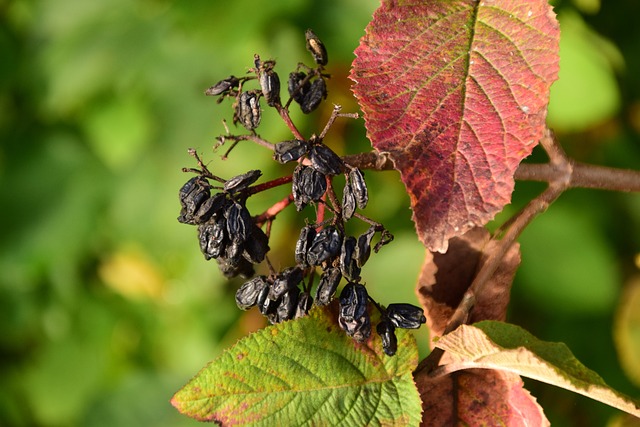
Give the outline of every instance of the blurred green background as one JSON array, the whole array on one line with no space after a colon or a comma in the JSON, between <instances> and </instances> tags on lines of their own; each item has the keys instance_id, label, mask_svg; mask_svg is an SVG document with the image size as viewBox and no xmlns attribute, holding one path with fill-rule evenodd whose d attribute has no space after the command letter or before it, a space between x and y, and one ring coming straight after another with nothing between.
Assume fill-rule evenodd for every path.
<instances>
[{"instance_id":1,"label":"blurred green background","mask_svg":"<svg viewBox=\"0 0 640 427\"><path fill-rule=\"evenodd\" d=\"M242 142L225 162L212 150L216 136L225 132L221 120L231 121L231 108L203 95L204 89L230 74L241 75L251 66L254 52L277 60L281 77L310 58L304 47L304 29L313 28L329 49L329 99L323 110L306 117L292 115L306 135L323 127L333 103L342 104L345 112L358 111L347 80L352 54L378 1L370 0L190 1L112 0L0 1L0 426L191 426L199 424L179 414L167 403L173 393L202 367L240 337L264 324L259 315L237 311L232 297L239 282L223 280L214 262L206 262L199 251L194 228L178 223L177 191L189 177L179 169L196 166L186 149L196 147L217 175L229 177L250 169L263 169L265 181L288 173L273 162L265 149ZM572 189L530 226L521 237L523 262L514 286L510 318L544 340L566 341L581 361L601 374L610 385L640 398L640 196ZM561 80L553 86L549 120L569 154L580 161L637 169L640 164L640 30L635 21L640 14L640 4L577 0L556 3L562 25ZM395 172L366 175L372 194L366 214L384 223L397 237L363 269L363 278L381 302L416 301L412 290L424 255L410 220L409 202ZM583 397L528 381L554 425L607 425L618 412ZM277 268L292 264L292 243L303 221L288 209L274 224L273 261ZM361 120L343 120L332 129L326 141L342 154L369 150ZM265 111L260 133L272 142L291 138L272 111ZM506 218L544 187L534 183L517 183L513 204L499 218ZM252 200L251 212L260 212L286 193L281 188ZM425 355L427 331L417 334ZM538 150L532 160L545 159Z\"/></svg>"}]
</instances>

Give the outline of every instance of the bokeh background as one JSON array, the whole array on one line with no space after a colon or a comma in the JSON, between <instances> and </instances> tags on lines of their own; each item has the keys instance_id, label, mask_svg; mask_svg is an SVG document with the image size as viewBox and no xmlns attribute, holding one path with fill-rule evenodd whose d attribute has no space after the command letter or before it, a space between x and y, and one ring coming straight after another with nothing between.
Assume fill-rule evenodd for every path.
<instances>
[{"instance_id":1,"label":"bokeh background","mask_svg":"<svg viewBox=\"0 0 640 427\"><path fill-rule=\"evenodd\" d=\"M281 76L287 75L300 62L312 63L304 47L304 29L313 28L329 49L329 100L322 110L305 117L295 111L293 118L306 135L322 128L334 103L341 104L346 112L357 111L347 77L355 48L378 2L374 0L261 0L172 2L164 0L44 1L0 0L0 426L193 426L199 424L178 414L168 403L173 393L225 348L265 323L257 313L237 311L232 297L240 281L228 281L199 252L195 228L178 223L178 190L188 177L180 168L196 166L186 149L195 147L219 176L230 177L250 169L263 169L265 181L291 172L271 161L269 151L242 142L224 162L213 149L215 137L225 132L221 119L231 120L231 108L203 95L204 89L230 74L241 75L252 65L253 53L277 60ZM602 375L611 386L640 398L640 195L572 189L530 226L521 237L523 262L514 285L510 318L542 339L566 342L582 362ZM562 28L560 80L553 86L549 120L569 154L580 161L637 169L640 165L640 33L640 3L591 0L556 1ZM365 266L362 276L380 302L416 301L412 290L425 252L414 235L407 199L396 172L366 174L372 198L365 214L384 223L397 237ZM593 401L543 384L527 381L554 426L620 425L619 412ZM304 219L287 210L273 223L272 258L277 268L292 264L293 241ZM342 154L369 150L362 121L340 120L325 141ZM259 133L273 142L291 138L273 111L265 111ZM514 201L497 220L504 220L544 187L535 183L517 183ZM252 199L251 212L259 212L286 194L283 188ZM427 330L418 334L422 355L426 354ZM536 149L531 160L544 162L544 155Z\"/></svg>"}]
</instances>

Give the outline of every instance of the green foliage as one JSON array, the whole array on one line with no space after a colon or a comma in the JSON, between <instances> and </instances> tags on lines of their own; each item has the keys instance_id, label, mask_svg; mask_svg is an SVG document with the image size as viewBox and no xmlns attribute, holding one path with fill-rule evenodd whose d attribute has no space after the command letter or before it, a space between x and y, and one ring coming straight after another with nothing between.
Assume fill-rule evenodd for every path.
<instances>
[{"instance_id":1,"label":"green foliage","mask_svg":"<svg viewBox=\"0 0 640 427\"><path fill-rule=\"evenodd\" d=\"M276 58L284 68L292 68L305 53L299 38L307 27L315 28L332 51L330 101L343 104L345 112L357 110L345 81L356 44L379 1L306 1L170 2L159 0L85 2L76 0L45 2L16 0L0 6L0 206L0 352L0 424L8 426L192 426L201 424L177 413L166 400L191 375L249 331L264 325L249 313L241 315L233 305L233 289L199 253L192 233L175 221L179 207L176 192L185 179L179 168L188 164L187 147L198 148L222 176L246 171L243 158L272 178L277 176L270 154L252 146L241 145L226 163L210 151L214 137L224 131L220 120L231 116L201 94L207 86L231 73L249 67L253 53ZM581 18L592 32L605 36L624 56L625 68L605 67L601 70L612 91L622 93L618 107L580 118L582 134L560 132L562 144L579 160L628 167L640 165L637 104L640 91L638 55L637 6L622 3L603 6L600 14ZM530 299L540 301L539 292L528 286L549 261L532 256L522 260L530 269L519 273L511 319L545 339L566 340L578 358L600 373L609 384L634 396L639 394L620 368L611 346L611 305L598 315L575 300L573 313L539 312L531 309ZM364 273L374 275L371 292L382 299L411 290L420 265L419 245L405 236L413 235L408 198L402 194L397 173L367 174L369 185L379 187L368 210L400 237L401 255L392 247L384 248ZM606 196L589 191L580 207L594 213L574 224L573 235L589 235L597 229L596 245L586 245L592 259L605 252L611 257L608 266L620 279L607 279L620 288L637 269L632 262L640 240L640 206L635 195ZM554 427L574 418L581 425L603 425L614 412L607 408L594 410L589 399L559 398L556 389L536 390ZM293 216L287 213L273 226L280 227L274 251L286 255L296 226L286 229ZM345 129L349 143L344 152L367 150L360 122ZM552 104L575 106L579 102L552 88ZM288 138L286 130L276 124L264 130L269 139ZM568 275L556 283L588 294L592 288L578 289ZM411 257L415 272L403 267L401 280L392 271ZM550 305L563 306L566 298L555 293L546 296ZM515 206L527 197L527 185L516 187ZM565 250L552 261L564 266L572 256ZM637 359L624 367L637 373ZM572 5L559 2L559 8L572 9ZM323 121L321 112L309 120ZM577 76L561 74L564 82Z\"/></svg>"},{"instance_id":2,"label":"green foliage","mask_svg":"<svg viewBox=\"0 0 640 427\"><path fill-rule=\"evenodd\" d=\"M317 425L418 425L420 421L421 402L411 374L418 362L415 341L409 332L399 330L398 337L399 352L392 358L383 353L380 339L375 333L365 344L357 344L345 334L336 322L336 314L324 308L314 308L308 317L268 327L241 340L202 370L173 397L172 402L180 412L202 421L215 421L230 425ZM373 322L377 322L379 317L374 315Z\"/></svg>"}]
</instances>

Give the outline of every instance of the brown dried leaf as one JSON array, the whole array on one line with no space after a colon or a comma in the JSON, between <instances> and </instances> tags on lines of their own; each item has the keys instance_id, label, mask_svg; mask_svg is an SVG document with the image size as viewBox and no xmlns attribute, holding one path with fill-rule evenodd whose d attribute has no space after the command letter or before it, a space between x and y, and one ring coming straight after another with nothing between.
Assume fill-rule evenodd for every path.
<instances>
[{"instance_id":1,"label":"brown dried leaf","mask_svg":"<svg viewBox=\"0 0 640 427\"><path fill-rule=\"evenodd\" d=\"M466 425L473 426L498 426L521 427L548 426L549 423L537 401L523 386L523 382L519 376L511 373L484 369L471 369L434 379L420 374L415 378L423 403L423 417L421 425L429 427Z\"/></svg>"},{"instance_id":2,"label":"brown dried leaf","mask_svg":"<svg viewBox=\"0 0 640 427\"><path fill-rule=\"evenodd\" d=\"M425 309L428 324L433 336L441 336L446 325L485 259L495 250L496 242L490 241L490 233L484 228L476 227L463 235L450 239L448 251L444 254L427 252L416 290L420 302ZM476 303L470 314L469 323L485 320L505 320L507 307L509 301L511 284L520 261L519 244L515 243L504 256L501 264L490 279L484 286L480 295L476 295Z\"/></svg>"}]
</instances>

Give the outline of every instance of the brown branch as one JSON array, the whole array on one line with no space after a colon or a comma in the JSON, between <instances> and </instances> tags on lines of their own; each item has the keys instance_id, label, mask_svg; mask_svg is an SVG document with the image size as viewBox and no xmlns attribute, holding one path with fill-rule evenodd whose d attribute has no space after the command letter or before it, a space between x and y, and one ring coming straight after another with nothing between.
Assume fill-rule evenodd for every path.
<instances>
[{"instance_id":1,"label":"brown branch","mask_svg":"<svg viewBox=\"0 0 640 427\"><path fill-rule=\"evenodd\" d=\"M640 192L640 171L614 168L571 161L573 170L569 185L570 188L587 188L627 192ZM515 174L515 179L532 181L549 182L553 180L556 173L553 166L549 164L525 164L520 165Z\"/></svg>"}]
</instances>

